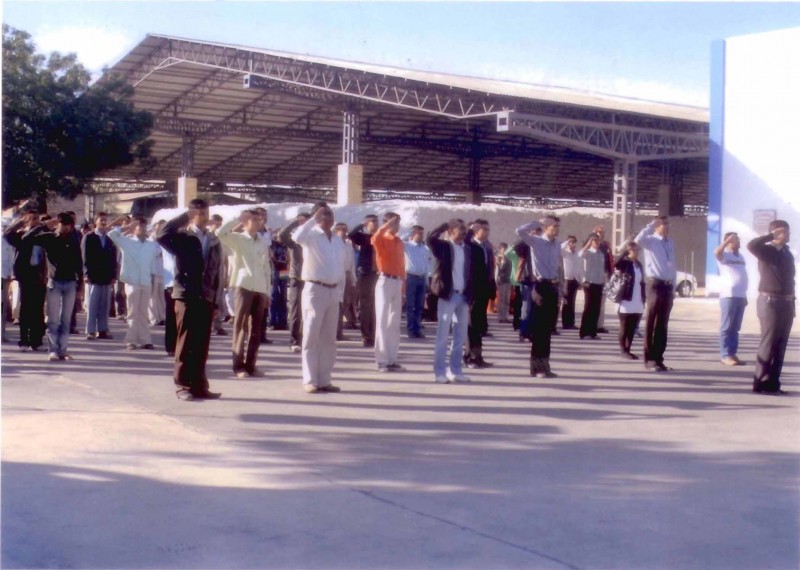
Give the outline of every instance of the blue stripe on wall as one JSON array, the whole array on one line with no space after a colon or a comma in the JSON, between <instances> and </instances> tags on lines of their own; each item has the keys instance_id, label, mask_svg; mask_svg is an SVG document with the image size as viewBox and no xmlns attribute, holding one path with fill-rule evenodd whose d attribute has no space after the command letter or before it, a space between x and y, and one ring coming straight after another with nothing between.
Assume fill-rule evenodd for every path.
<instances>
[{"instance_id":1,"label":"blue stripe on wall","mask_svg":"<svg viewBox=\"0 0 800 570\"><path fill-rule=\"evenodd\" d=\"M723 171L724 131L725 84L725 40L712 41L711 52L710 116L709 182L707 232L706 273L708 283L708 276L718 274L718 267L714 250L721 240L722 220L722 193Z\"/></svg>"}]
</instances>

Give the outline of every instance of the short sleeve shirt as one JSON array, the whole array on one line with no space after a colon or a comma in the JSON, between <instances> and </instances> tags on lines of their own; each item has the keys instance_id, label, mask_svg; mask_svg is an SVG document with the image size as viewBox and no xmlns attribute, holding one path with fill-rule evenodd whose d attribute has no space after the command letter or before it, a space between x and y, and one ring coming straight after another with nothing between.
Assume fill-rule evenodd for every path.
<instances>
[{"instance_id":1,"label":"short sleeve shirt","mask_svg":"<svg viewBox=\"0 0 800 570\"><path fill-rule=\"evenodd\" d=\"M748 277L746 269L745 259L741 254L737 254L730 251L723 251L722 260L718 260L720 272L720 298L739 297L747 297Z\"/></svg>"}]
</instances>

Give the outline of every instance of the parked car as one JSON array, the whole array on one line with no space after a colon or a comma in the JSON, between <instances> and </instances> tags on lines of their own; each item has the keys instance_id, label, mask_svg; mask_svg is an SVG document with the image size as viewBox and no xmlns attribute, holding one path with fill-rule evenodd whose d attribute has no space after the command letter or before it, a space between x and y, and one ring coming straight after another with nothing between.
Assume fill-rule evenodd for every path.
<instances>
[{"instance_id":1,"label":"parked car","mask_svg":"<svg viewBox=\"0 0 800 570\"><path fill-rule=\"evenodd\" d=\"M691 297L697 289L697 281L694 275L683 271L678 271L675 283L675 292L681 297Z\"/></svg>"}]
</instances>

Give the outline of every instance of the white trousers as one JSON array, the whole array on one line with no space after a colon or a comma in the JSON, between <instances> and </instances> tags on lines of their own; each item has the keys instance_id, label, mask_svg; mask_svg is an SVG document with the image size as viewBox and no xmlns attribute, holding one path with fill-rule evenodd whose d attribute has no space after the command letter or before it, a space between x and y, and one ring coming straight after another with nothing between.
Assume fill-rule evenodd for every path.
<instances>
[{"instance_id":1,"label":"white trousers","mask_svg":"<svg viewBox=\"0 0 800 570\"><path fill-rule=\"evenodd\" d=\"M306 282L303 291L301 307L303 317L302 362L303 383L321 387L331 385L331 376L335 363L337 351L336 340L336 335L339 316L339 293L337 288L329 288L319 284Z\"/></svg>"},{"instance_id":2,"label":"white trousers","mask_svg":"<svg viewBox=\"0 0 800 570\"><path fill-rule=\"evenodd\" d=\"M166 320L166 302L164 292L164 282L163 277L157 276L154 280L149 303L149 319L151 324L155 324Z\"/></svg>"},{"instance_id":3,"label":"white trousers","mask_svg":"<svg viewBox=\"0 0 800 570\"><path fill-rule=\"evenodd\" d=\"M127 315L128 331L124 342L139 345L152 344L149 322L148 321L148 310L152 289L151 285L133 285L125 284L125 290L127 298Z\"/></svg>"},{"instance_id":4,"label":"white trousers","mask_svg":"<svg viewBox=\"0 0 800 570\"><path fill-rule=\"evenodd\" d=\"M384 366L397 363L400 342L401 328L402 298L402 280L388 278L382 275L378 278L375 290L375 308L376 320L375 353L376 363L380 366Z\"/></svg>"}]
</instances>

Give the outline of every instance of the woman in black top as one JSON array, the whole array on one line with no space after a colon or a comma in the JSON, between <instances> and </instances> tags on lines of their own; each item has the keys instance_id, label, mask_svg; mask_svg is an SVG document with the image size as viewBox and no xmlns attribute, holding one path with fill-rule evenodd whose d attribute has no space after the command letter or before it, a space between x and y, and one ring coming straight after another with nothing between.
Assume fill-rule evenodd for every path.
<instances>
[{"instance_id":1,"label":"woman in black top","mask_svg":"<svg viewBox=\"0 0 800 570\"><path fill-rule=\"evenodd\" d=\"M624 250L616 261L615 269L627 276L618 309L618 313L620 324L619 335L620 351L623 358L634 360L639 357L631 352L632 340L641 318L645 300L644 270L638 258L639 254L639 246L633 241L627 243Z\"/></svg>"}]
</instances>

